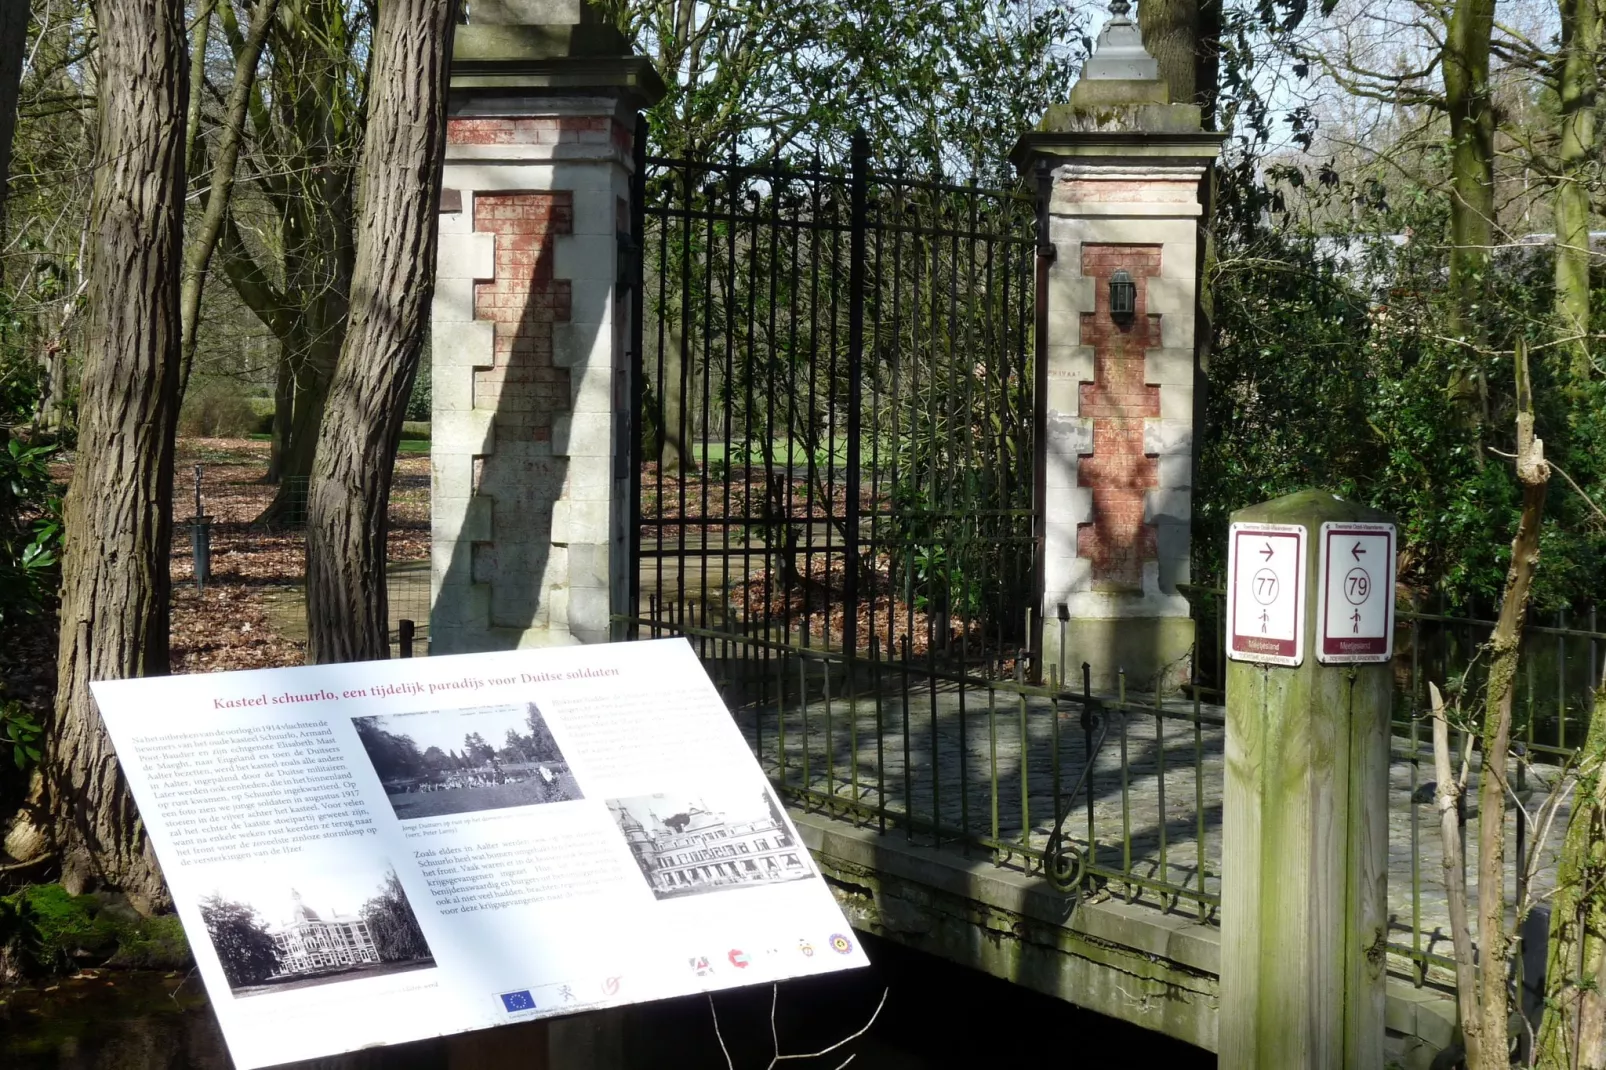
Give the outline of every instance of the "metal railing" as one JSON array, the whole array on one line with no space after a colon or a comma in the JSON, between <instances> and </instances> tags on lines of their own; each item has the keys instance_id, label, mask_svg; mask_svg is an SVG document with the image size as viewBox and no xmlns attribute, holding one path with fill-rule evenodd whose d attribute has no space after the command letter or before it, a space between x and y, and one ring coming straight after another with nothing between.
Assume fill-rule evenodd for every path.
<instances>
[{"instance_id":1,"label":"metal railing","mask_svg":"<svg viewBox=\"0 0 1606 1070\"><path fill-rule=\"evenodd\" d=\"M888 658L875 637L861 654L702 626L694 609L689 618L617 618L644 638L680 635L692 642L777 790L799 806L933 847L953 849L1042 877L1059 891L1089 893L1096 888L1212 921L1219 903L1218 883L1221 714L1198 699L1168 700L1121 685L1116 695L1093 695L1085 680L1066 688L1055 678L1040 686L1023 681L1024 660L963 670L945 666L930 649L923 656L899 649Z\"/></svg>"},{"instance_id":2,"label":"metal railing","mask_svg":"<svg viewBox=\"0 0 1606 1070\"><path fill-rule=\"evenodd\" d=\"M1182 696L1163 697L1147 682L1121 680L1115 695L1095 695L1082 680L1025 682L1023 657L981 665L946 664L934 650L885 649L876 638L856 653L816 645L805 632L797 643L728 628L722 612L669 602L641 618L618 618L642 637L682 635L694 645L770 778L796 805L928 846L952 849L1041 877L1063 893L1086 895L1096 890L1215 923L1220 900L1220 838L1225 724L1220 685L1197 667ZM1431 809L1431 749L1421 724L1427 679L1454 680L1459 693L1475 695L1482 682L1477 651L1494 622L1406 609L1397 621L1397 689L1390 783L1390 949L1397 969L1420 984L1449 977L1448 923L1438 878L1438 831ZM1555 775L1582 734L1589 710L1582 684L1599 671L1600 631L1585 629L1536 624L1528 629L1519 685L1522 739L1517 791ZM1519 811L1512 811L1519 873L1532 851L1552 851L1565 822L1558 822L1549 844L1533 844ZM1217 637L1207 606L1198 631L1202 651ZM1220 591L1191 589L1196 607Z\"/></svg>"}]
</instances>

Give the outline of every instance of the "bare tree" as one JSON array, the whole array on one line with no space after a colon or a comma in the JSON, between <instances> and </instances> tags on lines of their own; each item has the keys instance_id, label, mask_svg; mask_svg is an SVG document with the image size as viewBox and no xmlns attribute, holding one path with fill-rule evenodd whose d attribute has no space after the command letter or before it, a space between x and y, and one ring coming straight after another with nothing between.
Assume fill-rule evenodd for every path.
<instances>
[{"instance_id":1,"label":"bare tree","mask_svg":"<svg viewBox=\"0 0 1606 1070\"><path fill-rule=\"evenodd\" d=\"M392 470L407 401L418 368L434 286L437 215L446 126L445 110L455 6L452 0L394 0L383 5L375 28L367 132L360 168L361 196L350 317L318 438L310 490L307 553L308 658L315 663L388 657L388 609L384 567Z\"/></svg>"},{"instance_id":2,"label":"bare tree","mask_svg":"<svg viewBox=\"0 0 1606 1070\"><path fill-rule=\"evenodd\" d=\"M121 887L141 909L153 909L167 900L161 875L88 690L88 681L167 673L172 470L180 356L179 271L182 256L186 90L186 27L183 0L124 0L100 6L99 139L89 225L91 255L77 459L66 503L57 698L45 766L51 823L65 886L75 891L103 882Z\"/></svg>"},{"instance_id":3,"label":"bare tree","mask_svg":"<svg viewBox=\"0 0 1606 1070\"><path fill-rule=\"evenodd\" d=\"M240 153L249 99L256 80L257 67L280 0L258 0L252 15L251 30L238 54L218 138L217 152L201 201L204 207L202 221L185 255L180 298L182 334L181 397L187 385L196 351L201 302L211 258L218 245L229 208ZM186 152L194 163L200 163L198 94L193 85L186 123ZM197 19L195 34L200 54L191 58L199 70L192 72L192 77L204 77L204 57L210 13L210 4Z\"/></svg>"},{"instance_id":4,"label":"bare tree","mask_svg":"<svg viewBox=\"0 0 1606 1070\"><path fill-rule=\"evenodd\" d=\"M281 346L275 388L274 430L268 481L281 486L260 521L301 524L306 516L306 488L326 398L346 328L354 255L354 204L356 157L363 131L368 65L373 59L366 8L352 8L338 0L282 0L267 41L268 73L252 87L248 108L250 149L241 164L252 195L249 207L231 202L222 224L218 252L223 267L242 300L272 332ZM230 5L224 4L219 20L238 67L251 49ZM270 221L259 223L251 209L264 207ZM244 235L255 231L261 240L248 242Z\"/></svg>"}]
</instances>

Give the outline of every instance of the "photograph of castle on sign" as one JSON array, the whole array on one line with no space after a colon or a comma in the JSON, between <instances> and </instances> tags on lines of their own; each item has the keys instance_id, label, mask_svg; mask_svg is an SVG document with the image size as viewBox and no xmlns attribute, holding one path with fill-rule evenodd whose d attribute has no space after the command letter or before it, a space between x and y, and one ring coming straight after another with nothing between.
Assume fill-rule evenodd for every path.
<instances>
[{"instance_id":1,"label":"photograph of castle on sign","mask_svg":"<svg viewBox=\"0 0 1606 1070\"><path fill-rule=\"evenodd\" d=\"M237 880L223 882L198 903L207 934L234 996L250 996L435 966L433 955L393 868L381 860L365 881L350 875L308 871L277 891L264 890L262 873L241 874Z\"/></svg>"},{"instance_id":2,"label":"photograph of castle on sign","mask_svg":"<svg viewBox=\"0 0 1606 1070\"><path fill-rule=\"evenodd\" d=\"M398 819L404 820L581 799L582 794L557 743L534 702L496 706L352 718L354 726Z\"/></svg>"},{"instance_id":3,"label":"photograph of castle on sign","mask_svg":"<svg viewBox=\"0 0 1606 1070\"><path fill-rule=\"evenodd\" d=\"M770 792L762 788L740 794L657 794L608 800L607 804L640 870L658 900L732 888L772 884L807 878L813 874L806 848L794 838Z\"/></svg>"}]
</instances>

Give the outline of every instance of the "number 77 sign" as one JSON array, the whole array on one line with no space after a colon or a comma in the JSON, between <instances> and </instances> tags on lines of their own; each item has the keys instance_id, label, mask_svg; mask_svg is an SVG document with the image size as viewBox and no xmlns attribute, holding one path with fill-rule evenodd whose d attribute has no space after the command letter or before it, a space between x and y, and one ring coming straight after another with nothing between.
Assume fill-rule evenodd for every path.
<instances>
[{"instance_id":1,"label":"number 77 sign","mask_svg":"<svg viewBox=\"0 0 1606 1070\"><path fill-rule=\"evenodd\" d=\"M1394 615L1396 530L1392 524L1348 522L1327 522L1321 526L1319 540L1321 586L1318 597L1318 660L1328 664L1374 662L1388 662L1392 657Z\"/></svg>"},{"instance_id":2,"label":"number 77 sign","mask_svg":"<svg viewBox=\"0 0 1606 1070\"><path fill-rule=\"evenodd\" d=\"M1233 523L1229 535L1227 654L1236 660L1297 667L1303 660L1306 610L1306 528L1301 525Z\"/></svg>"}]
</instances>

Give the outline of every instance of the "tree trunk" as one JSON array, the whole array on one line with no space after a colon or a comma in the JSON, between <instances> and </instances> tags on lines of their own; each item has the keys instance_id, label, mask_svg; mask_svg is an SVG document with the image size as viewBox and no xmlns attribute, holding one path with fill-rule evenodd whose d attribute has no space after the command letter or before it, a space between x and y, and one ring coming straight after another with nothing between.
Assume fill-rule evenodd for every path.
<instances>
[{"instance_id":1,"label":"tree trunk","mask_svg":"<svg viewBox=\"0 0 1606 1070\"><path fill-rule=\"evenodd\" d=\"M1494 221L1494 118L1488 78L1495 0L1455 0L1443 53L1445 96L1451 131L1451 170L1449 286L1451 296L1450 333L1465 340L1466 364L1454 373L1448 388L1452 400L1463 407L1473 423L1481 426L1488 419L1488 401L1483 350L1485 335L1483 321Z\"/></svg>"},{"instance_id":2,"label":"tree trunk","mask_svg":"<svg viewBox=\"0 0 1606 1070\"><path fill-rule=\"evenodd\" d=\"M1138 5L1137 19L1145 48L1157 60L1161 77L1167 82L1173 103L1196 103L1199 91L1198 74L1200 55L1198 32L1200 11L1200 0L1144 0Z\"/></svg>"},{"instance_id":3,"label":"tree trunk","mask_svg":"<svg viewBox=\"0 0 1606 1070\"><path fill-rule=\"evenodd\" d=\"M1207 130L1217 130L1217 112L1219 97L1219 76L1220 38L1222 28L1223 12L1222 0L1199 0L1196 27L1194 99L1200 104L1203 128Z\"/></svg>"},{"instance_id":4,"label":"tree trunk","mask_svg":"<svg viewBox=\"0 0 1606 1070\"><path fill-rule=\"evenodd\" d=\"M685 406L687 355L683 345L687 327L679 320L671 320L667 325L661 351L662 382L657 384L661 405L661 420L662 432L659 438L659 460L661 472L679 475L686 466L688 430ZM686 302L682 300L682 315L687 314Z\"/></svg>"},{"instance_id":5,"label":"tree trunk","mask_svg":"<svg viewBox=\"0 0 1606 1070\"><path fill-rule=\"evenodd\" d=\"M319 437L313 471L307 545L308 659L314 663L385 658L389 652L385 567L388 501L395 452L424 341L435 277L439 188L446 129L445 108L455 4L450 0L389 0L381 7L375 32L367 133L361 163L360 215L349 321Z\"/></svg>"},{"instance_id":6,"label":"tree trunk","mask_svg":"<svg viewBox=\"0 0 1606 1070\"><path fill-rule=\"evenodd\" d=\"M307 521L308 495L325 408L346 333L354 265L354 220L350 167L341 160L347 149L322 103L328 82L321 74L310 79L301 72L322 70L317 53L292 54L285 49L286 72L279 83L291 111L298 153L295 164L297 174L281 204L286 293L295 304L293 367L295 399L278 492L257 523L301 525Z\"/></svg>"},{"instance_id":7,"label":"tree trunk","mask_svg":"<svg viewBox=\"0 0 1606 1070\"><path fill-rule=\"evenodd\" d=\"M1588 735L1579 753L1580 778L1574 793L1573 807L1557 868L1557 889L1553 897L1546 975L1545 1010L1539 1031L1535 1065L1543 1070L1602 1070L1606 1065L1606 905L1606 686L1605 682L1595 692Z\"/></svg>"},{"instance_id":8,"label":"tree trunk","mask_svg":"<svg viewBox=\"0 0 1606 1070\"><path fill-rule=\"evenodd\" d=\"M5 208L11 155L19 102L21 77L30 15L30 0L0 0L0 246L5 242Z\"/></svg>"},{"instance_id":9,"label":"tree trunk","mask_svg":"<svg viewBox=\"0 0 1606 1070\"><path fill-rule=\"evenodd\" d=\"M1590 319L1590 165L1595 152L1594 112L1598 85L1597 67L1602 34L1601 0L1560 0L1562 51L1557 88L1560 105L1559 171L1554 202L1556 239L1554 311L1560 351L1568 356L1568 371L1574 384L1587 383L1591 369L1587 337Z\"/></svg>"},{"instance_id":10,"label":"tree trunk","mask_svg":"<svg viewBox=\"0 0 1606 1070\"><path fill-rule=\"evenodd\" d=\"M290 432L294 401L294 380L291 351L288 344L281 342L281 351L277 364L274 397L274 410L271 431L269 468L263 482L270 484L278 484L282 481L283 470L290 442Z\"/></svg>"},{"instance_id":11,"label":"tree trunk","mask_svg":"<svg viewBox=\"0 0 1606 1070\"><path fill-rule=\"evenodd\" d=\"M344 287L337 293L332 286L325 296L330 299L309 302L290 336L291 411L279 469L278 492L254 523L266 526L298 526L307 523L310 487L323 419L344 332Z\"/></svg>"},{"instance_id":12,"label":"tree trunk","mask_svg":"<svg viewBox=\"0 0 1606 1070\"><path fill-rule=\"evenodd\" d=\"M1436 804L1439 811L1443 871L1455 966L1458 1014L1463 1029L1468 1067L1480 1067L1482 1063L1477 1025L1479 1021L1476 959L1467 914L1467 892L1460 823L1462 782L1453 774L1448 725L1441 694L1436 684L1429 682L1433 716L1432 735L1437 783Z\"/></svg>"},{"instance_id":13,"label":"tree trunk","mask_svg":"<svg viewBox=\"0 0 1606 1070\"><path fill-rule=\"evenodd\" d=\"M1509 790L1507 778L1515 679L1527 604L1540 550L1539 538L1550 468L1544 460L1542 441L1535 437L1530 378L1526 346L1519 342L1514 362L1517 400L1517 476L1523 488L1523 503L1497 623L1489 643L1490 657L1481 750L1482 762L1479 787L1479 866L1478 899L1480 964L1478 1042L1482 1047L1481 1065L1470 1070L1491 1070L1508 1065L1506 1044L1509 1009L1507 995L1510 953L1505 914L1505 806Z\"/></svg>"},{"instance_id":14,"label":"tree trunk","mask_svg":"<svg viewBox=\"0 0 1606 1070\"><path fill-rule=\"evenodd\" d=\"M142 911L167 901L162 878L89 692L88 681L168 672L170 514L180 343L178 299L184 193L185 15L182 0L123 0L99 7L100 133L90 214L91 249L79 419L79 448L66 506L57 698L45 764L53 826L65 885L75 892L101 882L121 887Z\"/></svg>"}]
</instances>

